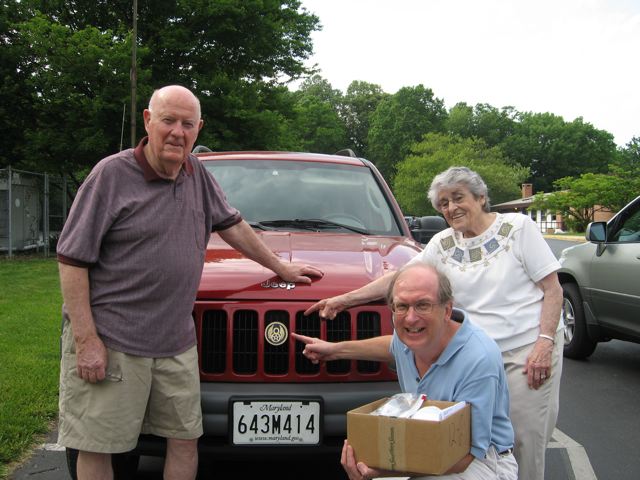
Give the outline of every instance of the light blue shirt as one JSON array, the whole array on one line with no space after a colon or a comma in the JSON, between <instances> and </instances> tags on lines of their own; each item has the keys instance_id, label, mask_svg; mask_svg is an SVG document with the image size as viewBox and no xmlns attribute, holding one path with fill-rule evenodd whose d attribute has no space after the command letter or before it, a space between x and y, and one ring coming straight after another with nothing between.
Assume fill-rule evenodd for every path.
<instances>
[{"instance_id":1,"label":"light blue shirt","mask_svg":"<svg viewBox=\"0 0 640 480\"><path fill-rule=\"evenodd\" d=\"M413 353L394 333L390 349L394 357L400 385L403 392L426 394L429 399L454 402L463 401L471 404L471 454L478 458L484 458L490 445L494 445L497 451L501 452L513 447L514 435L509 415L509 393L501 354L497 344L478 327L472 324L464 311L454 308L452 318L457 321L463 321L461 326L440 356L432 365L424 376L420 378L414 359Z\"/></svg>"}]
</instances>

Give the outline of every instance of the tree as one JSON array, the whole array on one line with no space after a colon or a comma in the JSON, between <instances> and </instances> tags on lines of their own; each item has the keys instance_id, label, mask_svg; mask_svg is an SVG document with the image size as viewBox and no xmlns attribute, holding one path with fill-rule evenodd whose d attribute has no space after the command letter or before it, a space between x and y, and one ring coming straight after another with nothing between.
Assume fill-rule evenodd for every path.
<instances>
[{"instance_id":1,"label":"tree","mask_svg":"<svg viewBox=\"0 0 640 480\"><path fill-rule=\"evenodd\" d=\"M555 181L554 185L559 191L543 195L537 194L533 204L534 208L546 209L558 212L568 219L567 222L572 230L581 231L585 230L589 222L593 221L595 210L604 208L616 213L640 194L640 138L634 137L624 148L620 148L614 160L609 166L609 173L603 174L585 173L576 178L572 177L566 177Z\"/></svg>"},{"instance_id":2,"label":"tree","mask_svg":"<svg viewBox=\"0 0 640 480\"><path fill-rule=\"evenodd\" d=\"M290 127L298 140L300 146L299 150L303 151L332 154L339 150L343 149L346 143L346 131L342 122L337 113L328 102L323 102L317 98L309 96L304 96L295 104L295 118Z\"/></svg>"},{"instance_id":3,"label":"tree","mask_svg":"<svg viewBox=\"0 0 640 480\"><path fill-rule=\"evenodd\" d=\"M92 26L75 32L69 27L51 21L43 15L36 14L32 19L16 25L23 54L17 68L26 75L25 84L30 100L32 117L24 132L24 143L16 147L23 158L20 165L33 170L72 174L92 165L106 152L118 150L121 135L123 102L128 101L130 43L117 41L117 35L110 31L101 32Z\"/></svg>"},{"instance_id":4,"label":"tree","mask_svg":"<svg viewBox=\"0 0 640 480\"><path fill-rule=\"evenodd\" d=\"M25 53L25 49L21 46L12 48L19 40L19 34L14 26L32 14L24 3L16 0L6 0L0 6L0 69L0 132L0 168L16 163L20 155L19 147L25 143L24 133L29 123L32 111L31 104L31 96L26 85L29 73L19 68L21 59Z\"/></svg>"},{"instance_id":5,"label":"tree","mask_svg":"<svg viewBox=\"0 0 640 480\"><path fill-rule=\"evenodd\" d=\"M620 148L612 163L608 166L610 174L616 177L617 181L614 190L618 195L616 211L620 209L640 194L640 137L633 137L629 143L624 147Z\"/></svg>"},{"instance_id":6,"label":"tree","mask_svg":"<svg viewBox=\"0 0 640 480\"><path fill-rule=\"evenodd\" d=\"M221 89L225 91L224 95L201 97L202 115L205 122L197 142L214 150L279 150L293 148L297 144L293 139L293 132L289 132L289 125L293 122L295 100L289 90L283 86L244 82L235 82L228 80Z\"/></svg>"},{"instance_id":7,"label":"tree","mask_svg":"<svg viewBox=\"0 0 640 480\"><path fill-rule=\"evenodd\" d=\"M373 84L363 81L353 81L348 87L342 103L341 116L345 124L350 148L353 148L360 156L369 156L368 141L367 139L373 114L381 101L390 95L383 91L379 85Z\"/></svg>"},{"instance_id":8,"label":"tree","mask_svg":"<svg viewBox=\"0 0 640 480\"><path fill-rule=\"evenodd\" d=\"M340 111L342 106L343 96L341 91L333 88L329 81L318 74L314 74L303 81L298 90L294 93L294 97L299 99L303 97L311 97L316 99L321 102L329 104L336 113Z\"/></svg>"},{"instance_id":9,"label":"tree","mask_svg":"<svg viewBox=\"0 0 640 480\"><path fill-rule=\"evenodd\" d=\"M519 195L520 185L528 176L528 168L509 165L498 147L488 147L483 140L459 137L436 133L429 133L423 137L422 141L413 147L410 155L398 164L398 171L393 183L393 190L404 211L416 215L432 215L437 213L427 198L427 193L434 176L452 166L466 166L479 173L487 185L491 202L496 203L510 200Z\"/></svg>"},{"instance_id":10,"label":"tree","mask_svg":"<svg viewBox=\"0 0 640 480\"><path fill-rule=\"evenodd\" d=\"M618 154L609 168L620 173L616 173L620 177L632 177L636 179L640 179L640 137L635 136L629 141L626 146L619 149Z\"/></svg>"},{"instance_id":11,"label":"tree","mask_svg":"<svg viewBox=\"0 0 640 480\"><path fill-rule=\"evenodd\" d=\"M368 137L369 147L369 157L375 164L388 181L392 181L398 163L409 153L412 145L420 140L424 134L431 132L441 132L444 128L444 123L447 114L442 100L435 97L432 90L421 85L414 87L403 87L395 94L381 100L371 118L371 124Z\"/></svg>"},{"instance_id":12,"label":"tree","mask_svg":"<svg viewBox=\"0 0 640 480\"><path fill-rule=\"evenodd\" d=\"M499 145L508 157L522 165L530 168L534 191L551 191L555 180L569 176L574 177L584 173L605 173L614 157L616 148L611 133L597 129L580 118L568 123L561 117L548 113L526 113L521 115L520 121L515 123L514 133L505 138Z\"/></svg>"},{"instance_id":13,"label":"tree","mask_svg":"<svg viewBox=\"0 0 640 480\"><path fill-rule=\"evenodd\" d=\"M179 83L201 93L221 75L234 79L253 81L279 82L281 77L296 78L309 72L302 62L312 51L311 32L318 29L319 18L301 7L300 0L228 0L224 1L206 0L138 0L138 25L139 43L151 49L152 55L140 62L141 69L150 68L155 87L171 83ZM130 0L25 0L51 18L75 31L83 29L90 25L101 31L129 29L132 23L132 9Z\"/></svg>"},{"instance_id":14,"label":"tree","mask_svg":"<svg viewBox=\"0 0 640 480\"><path fill-rule=\"evenodd\" d=\"M242 149L277 149L293 147L291 132L287 128L295 114L292 100L281 87L286 81L311 73L302 63L312 52L311 32L318 29L319 19L302 8L299 0L230 0L223 2L211 0L186 0L179 2L168 0L145 0L140 8L140 44L154 46L147 62L141 62L141 68L150 68L155 87L171 83L179 83L192 89L200 98L205 126L200 141L215 149L229 150Z\"/></svg>"},{"instance_id":15,"label":"tree","mask_svg":"<svg viewBox=\"0 0 640 480\"><path fill-rule=\"evenodd\" d=\"M473 107L464 102L459 102L450 109L445 124L445 129L449 134L459 136L465 138L469 138L477 136Z\"/></svg>"},{"instance_id":16,"label":"tree","mask_svg":"<svg viewBox=\"0 0 640 480\"><path fill-rule=\"evenodd\" d=\"M531 204L531 208L561 213L569 229L573 231L584 231L588 223L592 221L596 208L607 207L607 204L611 204L611 199L606 196L607 191L615 187L616 177L600 174L586 173L577 178L567 177L554 181L555 186L562 190L546 194L537 194Z\"/></svg>"},{"instance_id":17,"label":"tree","mask_svg":"<svg viewBox=\"0 0 640 480\"><path fill-rule=\"evenodd\" d=\"M319 75L314 75L304 80L298 91L292 93L295 101L293 116L289 127L292 132L292 137L297 140L296 150L331 154L346 147L347 143L346 130L340 115L342 100L342 92L332 87L330 83Z\"/></svg>"},{"instance_id":18,"label":"tree","mask_svg":"<svg viewBox=\"0 0 640 480\"><path fill-rule=\"evenodd\" d=\"M549 113L520 113L512 107L505 107L498 109L487 104L478 104L473 108L462 102L454 106L450 111L445 127L449 133L469 138L479 138L484 140L488 146L500 146L510 162L529 167L531 171L531 181L536 191L551 191L554 180L568 176L576 176L584 172L605 173L615 154L615 147L612 134L598 129L578 118L571 122L565 122L563 118Z\"/></svg>"},{"instance_id":19,"label":"tree","mask_svg":"<svg viewBox=\"0 0 640 480\"><path fill-rule=\"evenodd\" d=\"M489 146L494 146L499 145L514 132L516 122L520 114L512 107L505 107L498 109L488 104L479 103L473 108L469 106L466 103L462 102L457 104L450 110L446 123L446 130L451 134L469 138L473 137L482 139Z\"/></svg>"},{"instance_id":20,"label":"tree","mask_svg":"<svg viewBox=\"0 0 640 480\"><path fill-rule=\"evenodd\" d=\"M167 0L138 0L138 113L143 108L154 88L177 82L191 89L200 97L206 128L201 138L215 148L263 148L292 145L291 133L286 129L294 113L292 101L284 86L288 80L310 73L303 63L312 51L310 33L318 28L318 18L306 11L298 0L185 0L178 2ZM17 69L24 74L30 113L23 118L28 147L22 148L12 163L27 158L21 164L42 170L68 172L90 168L98 159L119 148L123 105L129 105L129 82L132 8L129 0L23 0L16 4L29 13L10 22L16 33L7 35L2 58L23 58ZM142 122L138 122L138 137L144 134ZM0 94L8 95L6 87Z\"/></svg>"}]
</instances>

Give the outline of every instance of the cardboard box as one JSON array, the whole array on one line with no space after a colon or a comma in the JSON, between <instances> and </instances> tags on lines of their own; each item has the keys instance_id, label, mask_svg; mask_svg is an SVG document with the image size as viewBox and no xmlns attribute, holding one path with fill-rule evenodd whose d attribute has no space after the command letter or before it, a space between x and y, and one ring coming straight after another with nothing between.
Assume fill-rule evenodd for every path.
<instances>
[{"instance_id":1,"label":"cardboard box","mask_svg":"<svg viewBox=\"0 0 640 480\"><path fill-rule=\"evenodd\" d=\"M440 422L369 415L389 398L384 398L347 412L347 429L348 443L354 447L356 459L371 467L394 471L427 474L443 474L457 462L470 452L471 444L471 412L468 404L462 409ZM443 409L456 403L427 400L422 406L433 405Z\"/></svg>"}]
</instances>

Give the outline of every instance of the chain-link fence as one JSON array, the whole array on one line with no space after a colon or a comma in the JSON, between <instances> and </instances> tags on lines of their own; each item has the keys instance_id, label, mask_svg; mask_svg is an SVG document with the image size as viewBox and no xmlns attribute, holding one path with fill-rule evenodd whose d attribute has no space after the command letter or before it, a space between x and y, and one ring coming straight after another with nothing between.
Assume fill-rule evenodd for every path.
<instances>
[{"instance_id":1,"label":"chain-link fence","mask_svg":"<svg viewBox=\"0 0 640 480\"><path fill-rule=\"evenodd\" d=\"M58 236L65 221L70 203L66 179L46 174L17 170L10 168L0 169L0 253L9 257L26 253L36 253L47 256L55 252Z\"/></svg>"}]
</instances>

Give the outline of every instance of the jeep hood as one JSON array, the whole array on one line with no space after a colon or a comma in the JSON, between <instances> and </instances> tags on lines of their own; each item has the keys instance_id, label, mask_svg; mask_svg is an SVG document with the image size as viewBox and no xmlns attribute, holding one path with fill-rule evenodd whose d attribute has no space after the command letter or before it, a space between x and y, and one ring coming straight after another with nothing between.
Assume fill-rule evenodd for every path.
<instances>
[{"instance_id":1,"label":"jeep hood","mask_svg":"<svg viewBox=\"0 0 640 480\"><path fill-rule=\"evenodd\" d=\"M355 234L337 234L310 232L269 232L256 232L264 243L284 261L312 265L324 271L323 278L314 278L310 285L299 283L294 284L282 281L277 275L233 249L216 234L212 234L207 250L201 282L197 296L198 300L223 300L313 301L343 293L362 286L390 271L397 270L422 249L414 240L406 237L366 236Z\"/></svg>"}]
</instances>

